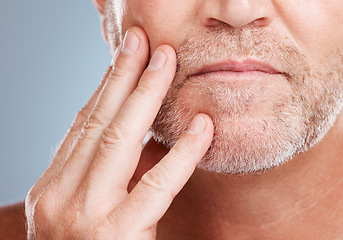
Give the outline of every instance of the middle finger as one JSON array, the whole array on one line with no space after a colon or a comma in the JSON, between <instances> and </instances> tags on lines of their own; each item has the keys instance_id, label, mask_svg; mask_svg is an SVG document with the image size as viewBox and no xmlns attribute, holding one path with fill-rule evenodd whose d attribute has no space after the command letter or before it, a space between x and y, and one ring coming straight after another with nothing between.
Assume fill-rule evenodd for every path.
<instances>
[{"instance_id":1,"label":"middle finger","mask_svg":"<svg viewBox=\"0 0 343 240\"><path fill-rule=\"evenodd\" d=\"M70 191L74 191L75 187L79 184L87 171L90 163L98 146L99 141L103 131L110 123L122 105L135 88L139 79L147 64L149 52L148 40L143 30L137 26L128 30L125 37L122 49L118 56L111 75L108 79L88 120L85 124L82 135L70 156L63 167L60 178L61 186L69 186Z\"/></svg>"},{"instance_id":2,"label":"middle finger","mask_svg":"<svg viewBox=\"0 0 343 240\"><path fill-rule=\"evenodd\" d=\"M141 152L143 139L154 120L171 83L174 78L176 67L176 57L174 49L166 44L157 48L137 87L118 112L116 116L109 126L104 132L100 140L99 147L91 164L84 183L93 191L90 195L95 196L108 194L108 197L113 199L113 195L119 195L118 190L122 193L127 192L128 184L137 166Z\"/></svg>"}]
</instances>

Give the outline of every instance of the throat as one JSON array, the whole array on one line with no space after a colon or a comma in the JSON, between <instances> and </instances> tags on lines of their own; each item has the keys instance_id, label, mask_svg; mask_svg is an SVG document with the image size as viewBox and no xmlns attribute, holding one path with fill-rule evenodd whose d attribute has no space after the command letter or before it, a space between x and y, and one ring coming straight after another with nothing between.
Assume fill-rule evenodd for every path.
<instances>
[{"instance_id":1,"label":"throat","mask_svg":"<svg viewBox=\"0 0 343 240\"><path fill-rule=\"evenodd\" d=\"M294 239L334 239L338 236L343 236L343 232L341 228L343 224L343 200L343 180L338 173L343 170L343 164L336 161L331 162L326 159L326 165L323 165L322 159L310 159L302 155L282 166L263 173L258 173L243 175L225 175L213 173L198 169L174 201L170 208L158 225L158 239L163 240L176 239L180 240L189 239L203 240L208 239L218 240L227 239ZM334 229L329 233L326 229Z\"/></svg>"}]
</instances>

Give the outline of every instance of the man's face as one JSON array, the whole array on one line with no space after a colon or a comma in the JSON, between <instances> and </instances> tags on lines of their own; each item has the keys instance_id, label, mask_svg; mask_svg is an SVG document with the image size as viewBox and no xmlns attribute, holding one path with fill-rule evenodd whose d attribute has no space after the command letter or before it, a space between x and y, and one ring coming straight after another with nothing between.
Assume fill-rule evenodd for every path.
<instances>
[{"instance_id":1,"label":"man's face","mask_svg":"<svg viewBox=\"0 0 343 240\"><path fill-rule=\"evenodd\" d=\"M111 0L107 7L110 31L119 26L116 35L120 41L120 35L132 26L141 26L146 32L150 41L151 53L160 44L169 44L177 50L178 66L175 78L162 107L152 128L154 138L171 147L179 137L195 114L200 112L208 114L212 118L215 128L213 143L199 166L208 170L226 173L245 173L267 169L282 164L298 153L306 150L320 140L332 125L343 105L343 14L343 0L314 0L310 1L286 0L201 0L170 0L124 0L121 7L123 11L117 11L121 1ZM116 24L112 17L116 7Z\"/></svg>"}]
</instances>

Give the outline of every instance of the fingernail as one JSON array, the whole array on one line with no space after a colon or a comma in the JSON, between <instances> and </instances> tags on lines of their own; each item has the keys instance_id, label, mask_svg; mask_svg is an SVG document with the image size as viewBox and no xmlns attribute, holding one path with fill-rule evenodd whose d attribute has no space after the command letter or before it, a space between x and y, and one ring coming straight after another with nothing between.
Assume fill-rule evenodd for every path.
<instances>
[{"instance_id":1,"label":"fingernail","mask_svg":"<svg viewBox=\"0 0 343 240\"><path fill-rule=\"evenodd\" d=\"M188 128L188 133L192 134L193 135L199 134L199 133L203 132L206 126L206 123L204 119L200 116L195 116L191 123L190 124Z\"/></svg>"},{"instance_id":2,"label":"fingernail","mask_svg":"<svg viewBox=\"0 0 343 240\"><path fill-rule=\"evenodd\" d=\"M133 53L137 51L138 47L139 47L140 41L136 34L129 30L128 30L125 35L124 39L124 43L121 50L123 53L128 54L128 55Z\"/></svg>"},{"instance_id":3,"label":"fingernail","mask_svg":"<svg viewBox=\"0 0 343 240\"><path fill-rule=\"evenodd\" d=\"M161 50L156 50L153 55L150 61L149 65L148 70L153 71L155 71L161 69L165 64L167 57Z\"/></svg>"}]
</instances>

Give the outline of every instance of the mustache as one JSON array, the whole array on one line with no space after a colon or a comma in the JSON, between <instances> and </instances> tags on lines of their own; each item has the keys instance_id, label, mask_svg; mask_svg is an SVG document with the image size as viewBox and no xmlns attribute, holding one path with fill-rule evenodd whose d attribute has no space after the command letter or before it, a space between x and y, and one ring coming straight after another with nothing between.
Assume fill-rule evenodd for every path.
<instances>
[{"instance_id":1,"label":"mustache","mask_svg":"<svg viewBox=\"0 0 343 240\"><path fill-rule=\"evenodd\" d=\"M184 82L194 71L211 62L220 61L227 59L248 58L252 58L267 62L282 72L287 77L291 80L299 73L308 71L309 67L306 61L305 55L301 53L295 42L271 29L251 26L243 29L233 29L229 26L225 24L190 35L186 39L179 43L176 51L177 57L177 63L176 78L183 78Z\"/></svg>"}]
</instances>

